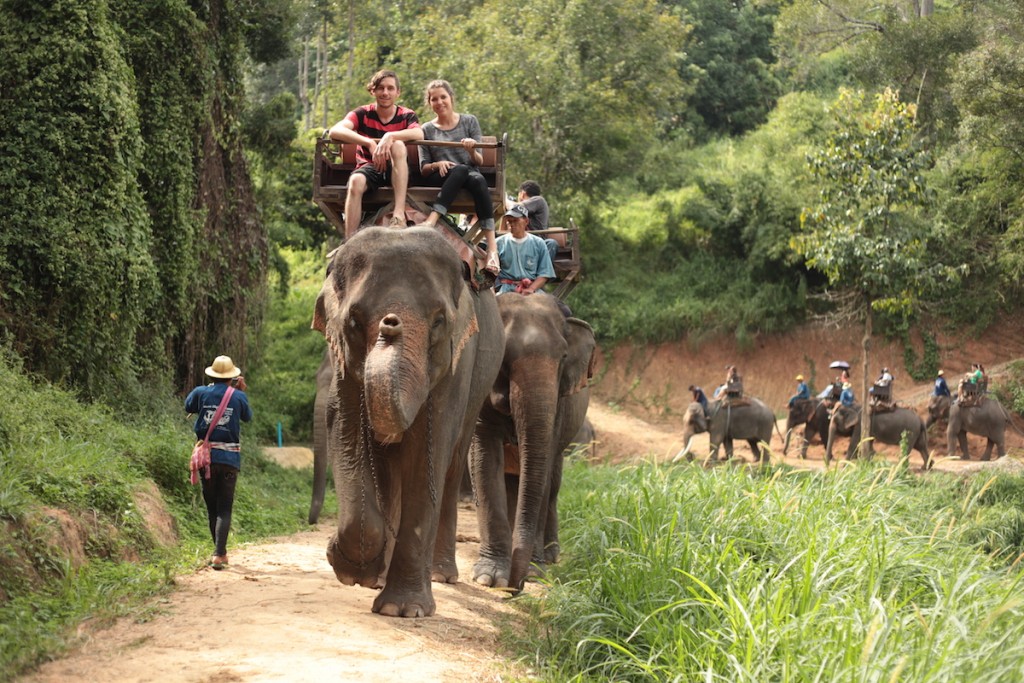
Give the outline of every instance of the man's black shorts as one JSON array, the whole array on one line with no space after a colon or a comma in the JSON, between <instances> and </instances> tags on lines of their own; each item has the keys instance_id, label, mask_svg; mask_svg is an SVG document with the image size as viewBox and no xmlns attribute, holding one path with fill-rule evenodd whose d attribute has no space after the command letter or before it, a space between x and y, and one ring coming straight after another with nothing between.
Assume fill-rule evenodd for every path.
<instances>
[{"instance_id":1,"label":"man's black shorts","mask_svg":"<svg viewBox=\"0 0 1024 683\"><path fill-rule=\"evenodd\" d=\"M353 171L353 174L361 174L366 177L367 187L367 192L371 192L382 187L390 184L391 166L390 161L385 172L379 172L373 164L366 164Z\"/></svg>"}]
</instances>

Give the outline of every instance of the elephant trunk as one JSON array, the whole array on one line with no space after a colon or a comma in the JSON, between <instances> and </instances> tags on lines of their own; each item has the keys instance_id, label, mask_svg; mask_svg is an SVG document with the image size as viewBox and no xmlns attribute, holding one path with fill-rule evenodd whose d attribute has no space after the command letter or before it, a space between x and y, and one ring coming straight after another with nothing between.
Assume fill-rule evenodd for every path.
<instances>
[{"instance_id":1,"label":"elephant trunk","mask_svg":"<svg viewBox=\"0 0 1024 683\"><path fill-rule=\"evenodd\" d=\"M511 366L509 394L520 453L520 479L512 541L512 550L509 586L521 590L529 571L530 563L536 551L543 552L535 547L542 536L541 521L546 518L553 459L560 454L555 453L554 428L559 386L552 378L559 377L559 368L556 359L530 357L514 361Z\"/></svg>"},{"instance_id":2,"label":"elephant trunk","mask_svg":"<svg viewBox=\"0 0 1024 683\"><path fill-rule=\"evenodd\" d=\"M364 383L368 416L371 427L381 440L396 442L401 440L401 436L412 424L429 395L429 385L427 373L428 337L426 322L412 315L393 312L384 316L379 323L377 340L367 355L364 366Z\"/></svg>"}]
</instances>

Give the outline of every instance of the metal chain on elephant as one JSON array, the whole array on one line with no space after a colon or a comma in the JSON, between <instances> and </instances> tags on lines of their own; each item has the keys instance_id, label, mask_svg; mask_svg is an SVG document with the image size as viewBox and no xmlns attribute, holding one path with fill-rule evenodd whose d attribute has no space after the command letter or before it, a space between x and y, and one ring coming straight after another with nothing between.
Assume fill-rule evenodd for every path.
<instances>
[{"instance_id":1,"label":"metal chain on elephant","mask_svg":"<svg viewBox=\"0 0 1024 683\"><path fill-rule=\"evenodd\" d=\"M437 508L437 492L434 479L433 452L433 404L431 396L426 403L427 417L427 469L428 485L432 503L435 509Z\"/></svg>"}]
</instances>

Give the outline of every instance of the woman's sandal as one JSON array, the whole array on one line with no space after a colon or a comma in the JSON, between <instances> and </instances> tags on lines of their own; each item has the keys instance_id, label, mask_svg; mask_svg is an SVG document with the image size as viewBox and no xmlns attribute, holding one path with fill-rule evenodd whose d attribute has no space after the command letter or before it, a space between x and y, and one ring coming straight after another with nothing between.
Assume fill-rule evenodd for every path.
<instances>
[{"instance_id":1,"label":"woman's sandal","mask_svg":"<svg viewBox=\"0 0 1024 683\"><path fill-rule=\"evenodd\" d=\"M228 566L228 559L226 555L224 556L214 556L211 561L209 566L210 566L215 570L220 570L227 566Z\"/></svg>"}]
</instances>

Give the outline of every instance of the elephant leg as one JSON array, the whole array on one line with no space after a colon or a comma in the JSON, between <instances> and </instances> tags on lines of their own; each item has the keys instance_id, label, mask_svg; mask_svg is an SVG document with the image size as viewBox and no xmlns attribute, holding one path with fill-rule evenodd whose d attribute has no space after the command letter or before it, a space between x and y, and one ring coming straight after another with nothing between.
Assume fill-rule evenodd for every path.
<instances>
[{"instance_id":1,"label":"elephant leg","mask_svg":"<svg viewBox=\"0 0 1024 683\"><path fill-rule=\"evenodd\" d=\"M969 446L966 431L960 431L957 436L958 441L961 453L962 453L962 459L966 460L970 460Z\"/></svg>"},{"instance_id":2,"label":"elephant leg","mask_svg":"<svg viewBox=\"0 0 1024 683\"><path fill-rule=\"evenodd\" d=\"M987 438L986 447L980 459L982 461L987 461L991 460L991 456L994 446L994 442L991 438Z\"/></svg>"},{"instance_id":3,"label":"elephant leg","mask_svg":"<svg viewBox=\"0 0 1024 683\"><path fill-rule=\"evenodd\" d=\"M557 500L560 490L564 460L562 456L558 454L553 464L553 468L543 540L543 561L548 564L554 564L558 562L560 557L559 526Z\"/></svg>"},{"instance_id":4,"label":"elephant leg","mask_svg":"<svg viewBox=\"0 0 1024 683\"><path fill-rule=\"evenodd\" d=\"M768 460L767 454L767 450L760 447L760 440L756 438L747 439L747 442L751 449L755 461L761 464L765 464Z\"/></svg>"},{"instance_id":5,"label":"elephant leg","mask_svg":"<svg viewBox=\"0 0 1024 683\"><path fill-rule=\"evenodd\" d=\"M437 535L434 546L431 574L431 580L440 583L457 583L459 575L456 558L458 504L462 494L462 483L468 469L466 462L468 455L468 448L459 448L454 457L446 478L441 503L439 523L437 527Z\"/></svg>"},{"instance_id":6,"label":"elephant leg","mask_svg":"<svg viewBox=\"0 0 1024 683\"><path fill-rule=\"evenodd\" d=\"M728 437L723 440L723 445L725 453L725 460L732 460L734 454L733 445L733 441L731 437Z\"/></svg>"},{"instance_id":7,"label":"elephant leg","mask_svg":"<svg viewBox=\"0 0 1024 683\"><path fill-rule=\"evenodd\" d=\"M999 458L1003 458L1007 455L1005 435L998 439L995 443L997 448L998 456Z\"/></svg>"},{"instance_id":8,"label":"elephant leg","mask_svg":"<svg viewBox=\"0 0 1024 683\"><path fill-rule=\"evenodd\" d=\"M480 538L479 557L473 568L472 577L476 583L491 587L508 587L511 570L511 552L512 540L509 505L504 468L503 432L482 415L478 422L471 452L471 473L477 500L478 527Z\"/></svg>"},{"instance_id":9,"label":"elephant leg","mask_svg":"<svg viewBox=\"0 0 1024 683\"><path fill-rule=\"evenodd\" d=\"M401 507L393 552L389 562L384 586L373 602L372 611L385 616L422 617L434 615L436 608L431 586L430 560L435 545L441 500L434 501L433 497L443 498L449 462L434 463L432 482L426 473L427 465L419 455L421 448L410 447L386 460L385 475L390 481L401 482L393 491L398 493ZM406 433L402 446L425 439L425 434L417 429L418 433ZM451 445L437 444L434 453L450 453Z\"/></svg>"}]
</instances>

